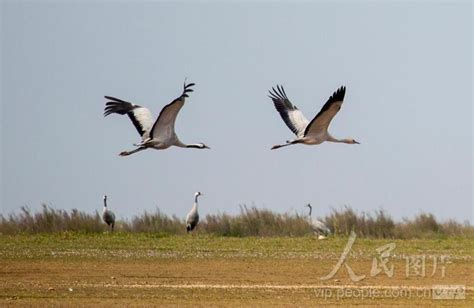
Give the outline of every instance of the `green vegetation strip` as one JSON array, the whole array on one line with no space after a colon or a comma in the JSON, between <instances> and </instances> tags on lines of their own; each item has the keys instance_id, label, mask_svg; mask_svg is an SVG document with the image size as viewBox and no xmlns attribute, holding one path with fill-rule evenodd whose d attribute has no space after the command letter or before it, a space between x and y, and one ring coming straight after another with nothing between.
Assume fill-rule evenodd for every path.
<instances>
[{"instance_id":1,"label":"green vegetation strip","mask_svg":"<svg viewBox=\"0 0 474 308\"><path fill-rule=\"evenodd\" d=\"M347 243L347 237L331 237L325 240L316 240L313 236L293 237L231 237L213 236L197 234L188 236L164 236L159 234L118 232L114 233L83 233L65 232L28 235L0 235L0 259L6 259L27 258L31 259L54 258L93 258L100 256L107 258L238 258L339 258ZM437 239L418 239L406 240L357 238L351 250L351 255L364 258L371 258L377 254L376 249L389 243L395 243L396 247L393 252L393 257L400 258L407 254L448 255L453 259L462 259L471 260L474 249L474 241L468 238L460 237L449 237Z\"/></svg>"}]
</instances>

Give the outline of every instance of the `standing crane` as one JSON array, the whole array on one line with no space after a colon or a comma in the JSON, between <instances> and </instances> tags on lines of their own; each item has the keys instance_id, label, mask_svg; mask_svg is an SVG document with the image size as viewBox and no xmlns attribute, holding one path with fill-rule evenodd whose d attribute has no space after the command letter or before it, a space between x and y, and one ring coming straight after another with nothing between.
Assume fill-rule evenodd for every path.
<instances>
[{"instance_id":1,"label":"standing crane","mask_svg":"<svg viewBox=\"0 0 474 308\"><path fill-rule=\"evenodd\" d=\"M318 239L324 239L330 234L330 230L324 223L319 220L316 219L311 217L312 211L312 206L309 204L307 204L307 207L309 207L309 212L308 219L310 224L313 231L318 237Z\"/></svg>"},{"instance_id":2,"label":"standing crane","mask_svg":"<svg viewBox=\"0 0 474 308\"><path fill-rule=\"evenodd\" d=\"M115 220L115 214L107 208L107 195L104 195L103 199L104 203L103 212L102 216L103 220L107 225L109 230L112 231L114 230Z\"/></svg>"},{"instance_id":3,"label":"standing crane","mask_svg":"<svg viewBox=\"0 0 474 308\"><path fill-rule=\"evenodd\" d=\"M325 141L353 144L360 144L352 138L338 139L329 134L328 129L330 122L340 109L345 95L346 88L342 86L336 91L333 94L324 105L318 114L309 122L300 110L296 106L291 103L286 94L283 86L277 85L277 88L272 88L273 92L269 91L269 96L272 100L276 109L290 130L295 134L297 138L293 140L289 140L284 144L274 145L271 150L299 143L309 145L315 145L320 144Z\"/></svg>"},{"instance_id":4,"label":"standing crane","mask_svg":"<svg viewBox=\"0 0 474 308\"><path fill-rule=\"evenodd\" d=\"M191 87L195 85L194 83L186 84L185 81L183 91L181 95L170 103L163 107L158 117L154 123L149 109L111 96L104 96L109 100L106 105L104 112L104 117L114 113L122 115L127 114L143 140L138 144L134 144L137 148L130 151L124 151L119 154L121 156L127 156L149 148L160 150L166 149L172 146L184 148L211 149L203 143L185 144L180 141L175 132L175 122L178 114L185 102L185 98L188 97L188 93L194 91Z\"/></svg>"},{"instance_id":5,"label":"standing crane","mask_svg":"<svg viewBox=\"0 0 474 308\"><path fill-rule=\"evenodd\" d=\"M198 206L198 197L202 195L201 192L196 192L195 195L195 200L192 208L186 217L186 227L187 233L188 233L195 229L195 228L199 221Z\"/></svg>"}]
</instances>

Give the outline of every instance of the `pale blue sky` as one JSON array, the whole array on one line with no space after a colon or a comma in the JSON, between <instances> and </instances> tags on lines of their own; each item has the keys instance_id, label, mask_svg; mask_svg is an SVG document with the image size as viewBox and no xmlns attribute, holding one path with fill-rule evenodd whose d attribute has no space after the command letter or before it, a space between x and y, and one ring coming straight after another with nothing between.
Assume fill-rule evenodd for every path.
<instances>
[{"instance_id":1,"label":"pale blue sky","mask_svg":"<svg viewBox=\"0 0 474 308\"><path fill-rule=\"evenodd\" d=\"M159 207L163 212L184 217L192 204L194 191L203 192L200 209L201 214L221 212L237 213L239 204L255 205L280 211L306 211L304 204L311 202L319 216L329 213L331 207L350 206L356 210L370 212L382 207L395 218L410 217L422 211L433 213L441 219L473 220L472 143L472 4L468 2L316 2L312 3L278 2L132 2L122 1L56 2L2 1L2 74L1 123L1 213L8 214L26 205L37 210L44 203L63 209L77 208L90 213L102 207L102 194L108 194L110 207L121 217L130 217ZM111 95L146 106L157 116L162 107L180 94L185 76L197 85L178 117L176 128L183 142L203 142L212 147L209 151L173 148L165 151L145 151L126 158L116 156L120 151L130 149L139 137L128 118L114 115L103 119L104 95ZM345 103L329 128L335 137L354 137L362 145L324 144L317 146L296 146L270 151L270 147L292 137L267 96L267 91L276 84L283 84L290 99L311 119L339 85L347 85Z\"/></svg>"}]
</instances>

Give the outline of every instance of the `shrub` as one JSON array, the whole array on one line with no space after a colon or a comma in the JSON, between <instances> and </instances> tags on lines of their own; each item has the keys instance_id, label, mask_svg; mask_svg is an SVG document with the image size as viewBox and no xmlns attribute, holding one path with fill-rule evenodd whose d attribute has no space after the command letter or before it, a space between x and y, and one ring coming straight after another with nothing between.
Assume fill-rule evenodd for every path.
<instances>
[{"instance_id":1,"label":"shrub","mask_svg":"<svg viewBox=\"0 0 474 308\"><path fill-rule=\"evenodd\" d=\"M158 208L155 214L146 212L140 216L135 216L132 220L131 224L126 224L126 227L124 227L127 231L136 232L159 232L171 234L181 234L186 233L185 231L186 229L184 221L175 216L169 217L161 212Z\"/></svg>"},{"instance_id":2,"label":"shrub","mask_svg":"<svg viewBox=\"0 0 474 308\"><path fill-rule=\"evenodd\" d=\"M383 210L376 211L372 214L363 212L359 213L346 206L340 209L332 209L331 213L322 219L331 230L334 236L348 236L352 230L361 237L378 238L398 238L402 239L417 238L430 238L442 236L461 236L474 237L474 228L467 222L461 224L452 220L442 223L438 222L432 214L420 213L412 219L405 218L400 222L396 222ZM301 236L311 234L312 232L307 215L301 215L297 213L279 213L266 209L260 209L254 206L250 207L242 205L238 215L230 215L226 213L210 214L202 218L195 232L220 236L233 236L237 237L254 236ZM74 209L69 212L62 210L57 210L42 204L42 210L34 214L26 207L22 207L19 214L12 214L7 217L0 215L0 234L55 232L75 231L80 232L104 232L107 228L97 211L93 215ZM133 217L131 221L116 221L116 230L126 232L143 232L181 235L186 233L184 218L179 218L174 215L170 217L157 209L155 213L145 212L141 215Z\"/></svg>"},{"instance_id":3,"label":"shrub","mask_svg":"<svg viewBox=\"0 0 474 308\"><path fill-rule=\"evenodd\" d=\"M22 207L20 214L16 215L11 214L8 218L0 216L0 233L8 234L21 233L34 233L51 232L74 231L99 232L105 230L104 226L98 213L97 212L93 215L82 212L74 209L69 213L64 210L56 210L44 204L42 206L42 211L32 214L30 210L26 207Z\"/></svg>"}]
</instances>

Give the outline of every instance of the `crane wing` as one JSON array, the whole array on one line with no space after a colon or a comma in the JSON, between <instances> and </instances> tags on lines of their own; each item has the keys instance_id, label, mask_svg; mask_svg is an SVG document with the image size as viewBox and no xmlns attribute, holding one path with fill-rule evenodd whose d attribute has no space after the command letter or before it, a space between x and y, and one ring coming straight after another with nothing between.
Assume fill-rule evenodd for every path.
<instances>
[{"instance_id":1,"label":"crane wing","mask_svg":"<svg viewBox=\"0 0 474 308\"><path fill-rule=\"evenodd\" d=\"M193 89L190 88L196 84L193 83L187 84L187 86L185 82L183 92L180 97L177 98L163 108L160 113L151 130L150 135L150 139L167 139L172 137L175 133L174 129L175 121L180 110L183 106L185 102L185 98L188 97L188 92L193 92Z\"/></svg>"},{"instance_id":2,"label":"crane wing","mask_svg":"<svg viewBox=\"0 0 474 308\"><path fill-rule=\"evenodd\" d=\"M304 134L304 136L321 134L319 133L326 132L331 121L341 108L345 94L346 88L342 86L337 90L333 94L324 105L320 111L312 120L306 128Z\"/></svg>"},{"instance_id":3,"label":"crane wing","mask_svg":"<svg viewBox=\"0 0 474 308\"><path fill-rule=\"evenodd\" d=\"M281 117L290 130L299 137L302 136L308 123L309 122L301 111L294 105L290 101L287 97L283 87L278 85L276 90L272 87L273 92L269 91L270 95L269 96L272 100L276 109L279 113Z\"/></svg>"},{"instance_id":4,"label":"crane wing","mask_svg":"<svg viewBox=\"0 0 474 308\"><path fill-rule=\"evenodd\" d=\"M115 215L112 211L108 210L103 213L103 218L104 222L108 223L106 224L114 223L115 221Z\"/></svg>"},{"instance_id":5,"label":"crane wing","mask_svg":"<svg viewBox=\"0 0 474 308\"><path fill-rule=\"evenodd\" d=\"M197 211L194 211L192 210L187 214L186 219L186 224L192 224L196 225L199 220L199 215Z\"/></svg>"},{"instance_id":6,"label":"crane wing","mask_svg":"<svg viewBox=\"0 0 474 308\"><path fill-rule=\"evenodd\" d=\"M113 97L109 96L104 97L109 100L106 104L104 112L104 116L107 116L113 113L124 115L127 114L140 135L143 137L145 133L149 132L151 128L153 123L153 119L151 113L147 108Z\"/></svg>"},{"instance_id":7,"label":"crane wing","mask_svg":"<svg viewBox=\"0 0 474 308\"><path fill-rule=\"evenodd\" d=\"M324 234L326 235L330 234L330 229L322 222L316 219L312 219L312 221L311 222L313 231L319 232Z\"/></svg>"}]
</instances>

